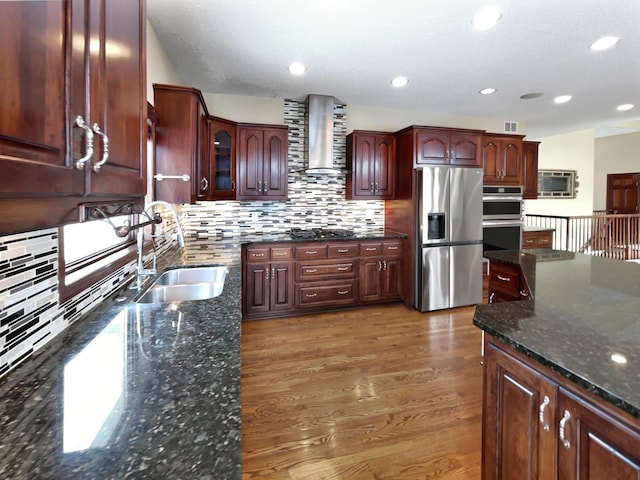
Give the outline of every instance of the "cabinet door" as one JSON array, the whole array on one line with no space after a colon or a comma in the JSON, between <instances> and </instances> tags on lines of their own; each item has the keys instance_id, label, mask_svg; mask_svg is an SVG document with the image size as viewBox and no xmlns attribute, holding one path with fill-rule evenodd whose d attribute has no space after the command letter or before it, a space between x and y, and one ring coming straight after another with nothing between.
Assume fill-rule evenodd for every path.
<instances>
[{"instance_id":1,"label":"cabinet door","mask_svg":"<svg viewBox=\"0 0 640 480\"><path fill-rule=\"evenodd\" d=\"M211 197L211 168L209 156L209 142L208 137L207 114L202 104L201 105L198 101L196 105L197 111L195 163L194 171L197 177L192 180L194 183L193 187L197 200L209 200Z\"/></svg>"},{"instance_id":2,"label":"cabinet door","mask_svg":"<svg viewBox=\"0 0 640 480\"><path fill-rule=\"evenodd\" d=\"M501 161L502 167L501 183L512 185L522 185L522 157L522 141L516 140L512 141L504 139L501 143Z\"/></svg>"},{"instance_id":3,"label":"cabinet door","mask_svg":"<svg viewBox=\"0 0 640 480\"><path fill-rule=\"evenodd\" d=\"M254 199L262 195L263 170L263 133L261 129L241 127L239 131L238 181L238 199Z\"/></svg>"},{"instance_id":4,"label":"cabinet door","mask_svg":"<svg viewBox=\"0 0 640 480\"><path fill-rule=\"evenodd\" d=\"M143 196L146 190L145 172L147 111L146 88L145 37L146 20L141 0L91 0L90 5L90 36L86 44L89 56L90 103L88 107L88 117L94 130L94 153L91 164L86 166L90 177L90 192L97 194L114 194ZM95 166L106 158L105 164Z\"/></svg>"},{"instance_id":5,"label":"cabinet door","mask_svg":"<svg viewBox=\"0 0 640 480\"><path fill-rule=\"evenodd\" d=\"M43 2L0 2L0 43L3 47L3 52L0 56L0 70L3 74L0 98L0 196L49 196L80 195L84 193L84 171L76 170L68 152L68 140L73 127L66 108L68 98L65 78L67 45L64 39L73 39L73 35L67 35L66 25L67 13L71 17L71 1L54 0ZM69 27L78 26L82 44L84 18L82 10L73 13ZM77 130L80 139L84 150L84 139ZM80 86L84 83L80 77Z\"/></svg>"},{"instance_id":6,"label":"cabinet door","mask_svg":"<svg viewBox=\"0 0 640 480\"><path fill-rule=\"evenodd\" d=\"M450 139L450 163L457 166L482 167L482 159L480 154L481 136L474 136L455 134L451 134Z\"/></svg>"},{"instance_id":7,"label":"cabinet door","mask_svg":"<svg viewBox=\"0 0 640 480\"><path fill-rule=\"evenodd\" d=\"M353 145L348 149L352 152L350 161L351 179L350 198L373 198L375 185L376 147L374 134L354 133L352 139Z\"/></svg>"},{"instance_id":8,"label":"cabinet door","mask_svg":"<svg viewBox=\"0 0 640 480\"><path fill-rule=\"evenodd\" d=\"M482 141L481 151L481 155L484 173L483 183L491 185L499 182L501 174L500 141L489 137L484 137Z\"/></svg>"},{"instance_id":9,"label":"cabinet door","mask_svg":"<svg viewBox=\"0 0 640 480\"><path fill-rule=\"evenodd\" d=\"M523 199L537 199L538 183L538 148L539 142L534 142L524 141L523 144L522 156L523 170Z\"/></svg>"},{"instance_id":10,"label":"cabinet door","mask_svg":"<svg viewBox=\"0 0 640 480\"><path fill-rule=\"evenodd\" d=\"M262 190L264 196L269 199L279 199L286 200L288 188L288 173L287 169L288 163L288 133L286 128L282 129L273 129L269 128L264 130L263 174L262 172L263 185Z\"/></svg>"},{"instance_id":11,"label":"cabinet door","mask_svg":"<svg viewBox=\"0 0 640 480\"><path fill-rule=\"evenodd\" d=\"M371 258L364 258L361 260L360 275L360 301L363 303L380 301L382 294L381 281L382 263L381 259L376 257Z\"/></svg>"},{"instance_id":12,"label":"cabinet door","mask_svg":"<svg viewBox=\"0 0 640 480\"><path fill-rule=\"evenodd\" d=\"M283 312L293 309L293 275L291 263L275 263L271 264L270 285L270 311L276 311Z\"/></svg>"},{"instance_id":13,"label":"cabinet door","mask_svg":"<svg viewBox=\"0 0 640 480\"><path fill-rule=\"evenodd\" d=\"M208 123L209 127L209 145L211 190L210 195L213 200L234 200L236 195L236 126L228 122L219 121L210 119Z\"/></svg>"},{"instance_id":14,"label":"cabinet door","mask_svg":"<svg viewBox=\"0 0 640 480\"><path fill-rule=\"evenodd\" d=\"M382 282L382 299L387 300L400 300L402 296L402 258L386 257L383 261Z\"/></svg>"},{"instance_id":15,"label":"cabinet door","mask_svg":"<svg viewBox=\"0 0 640 480\"><path fill-rule=\"evenodd\" d=\"M416 134L415 163L419 165L422 164L445 164L449 163L449 133L425 130L419 130Z\"/></svg>"},{"instance_id":16,"label":"cabinet door","mask_svg":"<svg viewBox=\"0 0 640 480\"><path fill-rule=\"evenodd\" d=\"M499 349L493 343L485 343L485 353L483 423L483 451L482 480L538 479L542 480L555 478L554 466L557 431L557 423L553 408L556 403L557 385L544 376L524 364L517 359Z\"/></svg>"},{"instance_id":17,"label":"cabinet door","mask_svg":"<svg viewBox=\"0 0 640 480\"><path fill-rule=\"evenodd\" d=\"M591 480L609 479L622 480L636 480L640 478L640 432L607 413L600 408L568 392L561 388L558 398L558 421L564 420L562 438L558 443L558 471L560 479Z\"/></svg>"},{"instance_id":18,"label":"cabinet door","mask_svg":"<svg viewBox=\"0 0 640 480\"><path fill-rule=\"evenodd\" d=\"M244 314L259 314L269 312L270 308L269 270L270 264L247 264L245 268L245 282L243 294L244 310Z\"/></svg>"},{"instance_id":19,"label":"cabinet door","mask_svg":"<svg viewBox=\"0 0 640 480\"><path fill-rule=\"evenodd\" d=\"M393 199L395 191L395 138L391 135L375 136L375 151L374 182L374 192L376 198L385 199Z\"/></svg>"}]
</instances>

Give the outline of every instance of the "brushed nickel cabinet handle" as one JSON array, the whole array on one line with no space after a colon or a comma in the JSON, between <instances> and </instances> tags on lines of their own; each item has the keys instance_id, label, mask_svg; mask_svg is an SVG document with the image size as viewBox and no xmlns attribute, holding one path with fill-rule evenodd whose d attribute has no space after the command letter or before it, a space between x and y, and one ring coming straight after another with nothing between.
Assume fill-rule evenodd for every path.
<instances>
[{"instance_id":1,"label":"brushed nickel cabinet handle","mask_svg":"<svg viewBox=\"0 0 640 480\"><path fill-rule=\"evenodd\" d=\"M347 253L350 251L347 249L338 249L337 252L340 253Z\"/></svg>"},{"instance_id":2,"label":"brushed nickel cabinet handle","mask_svg":"<svg viewBox=\"0 0 640 480\"><path fill-rule=\"evenodd\" d=\"M540 406L539 409L539 422L542 426L543 430L546 432L548 432L550 428L548 422L547 424L544 417L545 413L545 409L549 406L550 401L549 397L545 395L543 401Z\"/></svg>"},{"instance_id":3,"label":"brushed nickel cabinet handle","mask_svg":"<svg viewBox=\"0 0 640 480\"><path fill-rule=\"evenodd\" d=\"M571 416L569 411L565 410L562 418L559 424L559 437L565 449L569 449L571 445L569 441L565 435L565 428L568 421L570 420Z\"/></svg>"},{"instance_id":4,"label":"brushed nickel cabinet handle","mask_svg":"<svg viewBox=\"0 0 640 480\"><path fill-rule=\"evenodd\" d=\"M274 256L286 256L289 254L286 252L274 252Z\"/></svg>"},{"instance_id":5,"label":"brushed nickel cabinet handle","mask_svg":"<svg viewBox=\"0 0 640 480\"><path fill-rule=\"evenodd\" d=\"M313 298L317 296L317 293L312 293L314 294L306 294L306 297L311 298Z\"/></svg>"},{"instance_id":6,"label":"brushed nickel cabinet handle","mask_svg":"<svg viewBox=\"0 0 640 480\"><path fill-rule=\"evenodd\" d=\"M263 257L266 255L263 253L254 253L251 255L255 258L259 257Z\"/></svg>"},{"instance_id":7,"label":"brushed nickel cabinet handle","mask_svg":"<svg viewBox=\"0 0 640 480\"><path fill-rule=\"evenodd\" d=\"M511 279L510 277L506 277L498 274L497 276L498 280L504 281L507 282L511 281Z\"/></svg>"},{"instance_id":8,"label":"brushed nickel cabinet handle","mask_svg":"<svg viewBox=\"0 0 640 480\"><path fill-rule=\"evenodd\" d=\"M376 251L376 248L374 247L367 247L366 246L365 251Z\"/></svg>"},{"instance_id":9,"label":"brushed nickel cabinet handle","mask_svg":"<svg viewBox=\"0 0 640 480\"><path fill-rule=\"evenodd\" d=\"M304 272L309 273L316 273L317 271L317 269L315 268L309 268L304 270L306 271Z\"/></svg>"},{"instance_id":10,"label":"brushed nickel cabinet handle","mask_svg":"<svg viewBox=\"0 0 640 480\"><path fill-rule=\"evenodd\" d=\"M338 267L337 270L340 271L346 271L350 270L350 267Z\"/></svg>"},{"instance_id":11,"label":"brushed nickel cabinet handle","mask_svg":"<svg viewBox=\"0 0 640 480\"><path fill-rule=\"evenodd\" d=\"M209 183L207 179L203 177L201 180L200 185L200 187L201 191L206 190L208 189Z\"/></svg>"},{"instance_id":12,"label":"brushed nickel cabinet handle","mask_svg":"<svg viewBox=\"0 0 640 480\"><path fill-rule=\"evenodd\" d=\"M345 295L349 293L348 289L347 291L338 291L337 293L340 295Z\"/></svg>"},{"instance_id":13,"label":"brushed nickel cabinet handle","mask_svg":"<svg viewBox=\"0 0 640 480\"><path fill-rule=\"evenodd\" d=\"M81 128L85 131L86 141L86 148L85 155L81 158L76 161L75 165L78 170L82 170L85 164L93 155L93 144L94 140L93 132L89 126L85 122L82 116L78 115L74 122L75 126Z\"/></svg>"},{"instance_id":14,"label":"brushed nickel cabinet handle","mask_svg":"<svg viewBox=\"0 0 640 480\"><path fill-rule=\"evenodd\" d=\"M109 140L107 135L103 132L101 130L98 124L94 123L92 127L93 132L98 135L102 137L103 151L103 155L101 159L98 163L94 164L93 169L95 173L98 173L103 165L108 161L109 155Z\"/></svg>"},{"instance_id":15,"label":"brushed nickel cabinet handle","mask_svg":"<svg viewBox=\"0 0 640 480\"><path fill-rule=\"evenodd\" d=\"M388 246L387 249L390 250L398 250L398 247L396 246Z\"/></svg>"},{"instance_id":16,"label":"brushed nickel cabinet handle","mask_svg":"<svg viewBox=\"0 0 640 480\"><path fill-rule=\"evenodd\" d=\"M316 250L310 251L308 250L304 252L309 255L314 255L318 253Z\"/></svg>"}]
</instances>

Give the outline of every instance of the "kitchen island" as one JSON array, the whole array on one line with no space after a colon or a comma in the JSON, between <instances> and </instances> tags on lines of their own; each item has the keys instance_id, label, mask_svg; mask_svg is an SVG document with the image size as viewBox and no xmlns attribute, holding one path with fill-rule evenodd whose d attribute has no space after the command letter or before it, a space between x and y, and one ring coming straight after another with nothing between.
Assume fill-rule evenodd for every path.
<instances>
[{"instance_id":1,"label":"kitchen island","mask_svg":"<svg viewBox=\"0 0 640 480\"><path fill-rule=\"evenodd\" d=\"M483 439L483 478L556 478L601 478L634 479L640 474L640 312L640 265L575 253L543 249L486 253L490 260L520 267L533 299L476 306L473 323L485 332Z\"/></svg>"}]
</instances>

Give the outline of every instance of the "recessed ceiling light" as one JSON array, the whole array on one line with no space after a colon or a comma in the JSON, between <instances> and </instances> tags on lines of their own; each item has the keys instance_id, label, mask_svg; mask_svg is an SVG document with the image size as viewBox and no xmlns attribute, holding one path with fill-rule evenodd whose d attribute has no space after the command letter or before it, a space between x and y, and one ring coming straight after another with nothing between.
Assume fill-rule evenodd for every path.
<instances>
[{"instance_id":1,"label":"recessed ceiling light","mask_svg":"<svg viewBox=\"0 0 640 480\"><path fill-rule=\"evenodd\" d=\"M634 105L632 104L621 104L623 105L619 105L616 109L618 111L625 111L630 110L634 108Z\"/></svg>"},{"instance_id":2,"label":"recessed ceiling light","mask_svg":"<svg viewBox=\"0 0 640 480\"><path fill-rule=\"evenodd\" d=\"M614 46L619 41L619 37L611 36L602 37L594 42L589 46L590 50L599 51L605 50Z\"/></svg>"},{"instance_id":3,"label":"recessed ceiling light","mask_svg":"<svg viewBox=\"0 0 640 480\"><path fill-rule=\"evenodd\" d=\"M543 96L543 93L539 92L531 92L533 93L529 93L521 95L519 98L523 100L533 99L538 98Z\"/></svg>"},{"instance_id":4,"label":"recessed ceiling light","mask_svg":"<svg viewBox=\"0 0 640 480\"><path fill-rule=\"evenodd\" d=\"M405 86L408 82L408 78L401 76L399 76L394 78L391 82L391 84L395 87L401 87Z\"/></svg>"},{"instance_id":5,"label":"recessed ceiling light","mask_svg":"<svg viewBox=\"0 0 640 480\"><path fill-rule=\"evenodd\" d=\"M479 91L479 93L483 95L489 95L495 93L497 90L494 88L486 88Z\"/></svg>"},{"instance_id":6,"label":"recessed ceiling light","mask_svg":"<svg viewBox=\"0 0 640 480\"><path fill-rule=\"evenodd\" d=\"M561 104L569 102L572 98L572 96L570 95L563 95L554 98L554 103L559 104Z\"/></svg>"},{"instance_id":7,"label":"recessed ceiling light","mask_svg":"<svg viewBox=\"0 0 640 480\"><path fill-rule=\"evenodd\" d=\"M490 28L496 25L501 18L502 14L498 7L494 5L487 5L489 6L482 7L474 16L471 22L473 27L478 30L485 30Z\"/></svg>"},{"instance_id":8,"label":"recessed ceiling light","mask_svg":"<svg viewBox=\"0 0 640 480\"><path fill-rule=\"evenodd\" d=\"M293 62L288 66L288 70L294 75L301 75L305 73L306 71L306 66L303 64L299 62Z\"/></svg>"},{"instance_id":9,"label":"recessed ceiling light","mask_svg":"<svg viewBox=\"0 0 640 480\"><path fill-rule=\"evenodd\" d=\"M627 359L623 354L617 353L613 353L610 358L611 358L612 361L619 364L625 364L627 363Z\"/></svg>"}]
</instances>

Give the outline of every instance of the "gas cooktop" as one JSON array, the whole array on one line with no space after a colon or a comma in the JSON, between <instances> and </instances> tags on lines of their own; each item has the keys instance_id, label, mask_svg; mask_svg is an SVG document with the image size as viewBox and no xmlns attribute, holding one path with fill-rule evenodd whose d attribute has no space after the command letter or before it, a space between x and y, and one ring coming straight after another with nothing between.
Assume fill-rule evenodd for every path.
<instances>
[{"instance_id":1,"label":"gas cooktop","mask_svg":"<svg viewBox=\"0 0 640 480\"><path fill-rule=\"evenodd\" d=\"M309 229L295 228L290 228L290 236L297 239L304 238L312 239L321 238L344 238L353 237L354 233L349 230L337 228L333 229L329 228L313 228Z\"/></svg>"}]
</instances>

